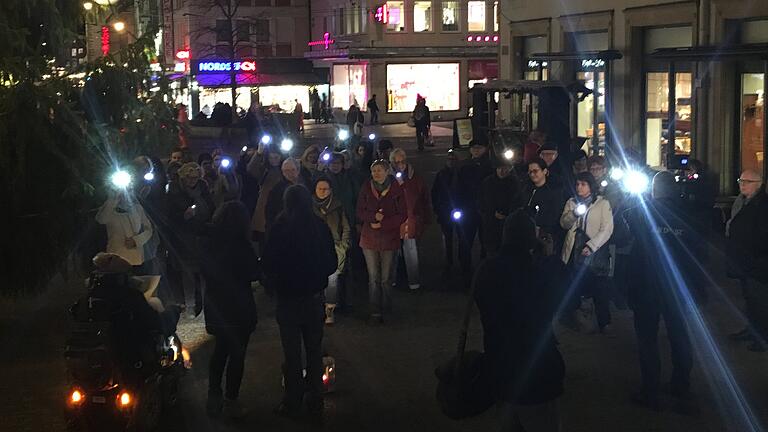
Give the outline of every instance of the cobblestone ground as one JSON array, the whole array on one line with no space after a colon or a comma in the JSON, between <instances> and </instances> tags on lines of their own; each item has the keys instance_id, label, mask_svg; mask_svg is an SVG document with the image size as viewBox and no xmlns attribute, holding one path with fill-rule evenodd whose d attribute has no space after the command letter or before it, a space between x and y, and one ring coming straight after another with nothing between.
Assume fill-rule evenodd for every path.
<instances>
[{"instance_id":1,"label":"cobblestone ground","mask_svg":"<svg viewBox=\"0 0 768 432\"><path fill-rule=\"evenodd\" d=\"M494 409L476 418L455 422L442 416L434 400L435 378L432 370L455 350L461 313L466 299L457 282L458 274L442 272L439 230L431 225L420 244L423 287L418 293L399 289L395 294L395 311L382 328L365 326L365 286L359 282L352 287L354 309L350 314L341 316L337 325L325 331L325 350L337 359L338 390L326 398L327 420L323 431L494 431ZM744 325L733 306L739 303L739 291L732 283L716 278L718 284L702 314L718 356L702 337L697 337L697 355L693 378L697 409L685 416L668 409L657 414L631 404L628 396L640 383L631 311L614 310L614 336L580 334L557 327L557 334L567 367L566 392L561 400L564 432L618 431L638 432L695 431L709 432L761 430L738 425L739 408L732 396L731 381L741 393L760 424L768 424L767 354L748 353L743 345L727 341L726 335ZM81 283L55 280L50 290L39 298L0 302L0 408L0 431L59 431L64 429L63 415L66 387L62 353L68 322L66 308L82 291ZM192 350L193 368L183 380L180 404L163 418L165 429L175 431L304 431L310 426L277 417L271 412L281 396L280 367L282 359L273 303L259 288L255 290L260 322L250 341L241 398L249 414L239 422L209 419L204 412L207 383L207 363L213 341L205 334L203 317L183 320L180 325L181 337ZM444 160L436 155L444 152L446 137L436 148L415 159L416 167L430 179ZM475 315L470 334L470 345L476 348L482 343L479 322ZM669 376L668 346L662 331L661 340L664 370ZM713 257L710 270L715 277L723 274L717 253ZM403 137L396 144L410 142ZM734 381L722 378L730 373Z\"/></svg>"}]
</instances>

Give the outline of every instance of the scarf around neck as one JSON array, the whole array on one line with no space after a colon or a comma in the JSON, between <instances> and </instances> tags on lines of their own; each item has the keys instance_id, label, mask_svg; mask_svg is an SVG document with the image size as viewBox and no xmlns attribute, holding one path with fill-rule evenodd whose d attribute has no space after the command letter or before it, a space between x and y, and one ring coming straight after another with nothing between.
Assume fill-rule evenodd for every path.
<instances>
[{"instance_id":1,"label":"scarf around neck","mask_svg":"<svg viewBox=\"0 0 768 432\"><path fill-rule=\"evenodd\" d=\"M320 199L315 195L313 195L313 198L316 208L324 214L326 214L330 207L332 201L333 195L331 192L325 199Z\"/></svg>"},{"instance_id":2,"label":"scarf around neck","mask_svg":"<svg viewBox=\"0 0 768 432\"><path fill-rule=\"evenodd\" d=\"M372 179L371 183L374 189L375 190L380 194L387 190L390 187L391 183L391 177L387 176L383 183L379 183Z\"/></svg>"}]
</instances>

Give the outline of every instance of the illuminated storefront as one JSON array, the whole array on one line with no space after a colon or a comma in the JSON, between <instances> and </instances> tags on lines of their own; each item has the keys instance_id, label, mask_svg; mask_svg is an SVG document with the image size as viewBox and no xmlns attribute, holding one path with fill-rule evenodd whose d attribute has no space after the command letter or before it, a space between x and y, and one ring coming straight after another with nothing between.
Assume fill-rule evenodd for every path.
<instances>
[{"instance_id":1,"label":"illuminated storefront","mask_svg":"<svg viewBox=\"0 0 768 432\"><path fill-rule=\"evenodd\" d=\"M426 64L387 64L387 108L389 112L411 112L416 104L417 95L425 97L431 110L436 111L451 111L460 109L460 98L459 63L430 63Z\"/></svg>"},{"instance_id":2,"label":"illuminated storefront","mask_svg":"<svg viewBox=\"0 0 768 432\"><path fill-rule=\"evenodd\" d=\"M367 64L343 64L341 65L333 65L332 69L331 96L331 106L343 109L348 109L351 105L355 104L362 110L367 110L366 103L368 98L367 91Z\"/></svg>"}]
</instances>

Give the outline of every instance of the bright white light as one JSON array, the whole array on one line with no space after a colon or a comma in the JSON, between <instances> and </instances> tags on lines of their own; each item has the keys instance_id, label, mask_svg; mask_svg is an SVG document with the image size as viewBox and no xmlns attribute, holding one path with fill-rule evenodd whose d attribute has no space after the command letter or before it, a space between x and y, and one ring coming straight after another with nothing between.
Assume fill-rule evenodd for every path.
<instances>
[{"instance_id":1,"label":"bright white light","mask_svg":"<svg viewBox=\"0 0 768 432\"><path fill-rule=\"evenodd\" d=\"M114 29L118 32L122 32L125 28L125 23L121 21L118 21L113 24Z\"/></svg>"},{"instance_id":2,"label":"bright white light","mask_svg":"<svg viewBox=\"0 0 768 432\"><path fill-rule=\"evenodd\" d=\"M331 157L330 153L326 152L322 154L322 160L327 162L328 161L332 158Z\"/></svg>"},{"instance_id":3,"label":"bright white light","mask_svg":"<svg viewBox=\"0 0 768 432\"><path fill-rule=\"evenodd\" d=\"M628 192L634 194L641 194L647 191L649 185L649 181L648 177L644 174L640 172L636 171L629 171L624 178L622 184L624 189Z\"/></svg>"},{"instance_id":4,"label":"bright white light","mask_svg":"<svg viewBox=\"0 0 768 432\"><path fill-rule=\"evenodd\" d=\"M606 180L602 180L600 184L601 187L607 187L608 185L608 181Z\"/></svg>"},{"instance_id":5,"label":"bright white light","mask_svg":"<svg viewBox=\"0 0 768 432\"><path fill-rule=\"evenodd\" d=\"M403 174L401 173L403 172L397 172L395 175L397 179L401 179Z\"/></svg>"},{"instance_id":6,"label":"bright white light","mask_svg":"<svg viewBox=\"0 0 768 432\"><path fill-rule=\"evenodd\" d=\"M261 138L261 143L266 145L271 143L272 139L273 138L269 135L263 135Z\"/></svg>"},{"instance_id":7,"label":"bright white light","mask_svg":"<svg viewBox=\"0 0 768 432\"><path fill-rule=\"evenodd\" d=\"M459 220L462 218L463 214L460 210L454 210L452 213L452 215L453 219L458 221Z\"/></svg>"},{"instance_id":8,"label":"bright white light","mask_svg":"<svg viewBox=\"0 0 768 432\"><path fill-rule=\"evenodd\" d=\"M624 171L620 168L613 168L610 173L610 177L614 180L617 181L621 180L624 176L625 175Z\"/></svg>"},{"instance_id":9,"label":"bright white light","mask_svg":"<svg viewBox=\"0 0 768 432\"><path fill-rule=\"evenodd\" d=\"M127 172L123 170L119 170L112 174L110 179L113 185L119 188L127 188L131 183L132 179L131 175Z\"/></svg>"},{"instance_id":10,"label":"bright white light","mask_svg":"<svg viewBox=\"0 0 768 432\"><path fill-rule=\"evenodd\" d=\"M338 132L338 136L339 140L345 141L346 140L349 138L349 132L346 130L343 129Z\"/></svg>"},{"instance_id":11,"label":"bright white light","mask_svg":"<svg viewBox=\"0 0 768 432\"><path fill-rule=\"evenodd\" d=\"M508 160L510 160L514 157L514 153L510 148L503 153L504 158Z\"/></svg>"},{"instance_id":12,"label":"bright white light","mask_svg":"<svg viewBox=\"0 0 768 432\"><path fill-rule=\"evenodd\" d=\"M89 1L87 1L83 3L83 6L86 11L88 11L92 10L93 6L93 3Z\"/></svg>"},{"instance_id":13,"label":"bright white light","mask_svg":"<svg viewBox=\"0 0 768 432\"><path fill-rule=\"evenodd\" d=\"M280 149L285 152L287 152L291 151L294 146L294 142L289 138L284 138L286 139L283 139L280 145Z\"/></svg>"},{"instance_id":14,"label":"bright white light","mask_svg":"<svg viewBox=\"0 0 768 432\"><path fill-rule=\"evenodd\" d=\"M576 215L581 216L587 213L587 206L584 204L578 204L575 209L575 211Z\"/></svg>"},{"instance_id":15,"label":"bright white light","mask_svg":"<svg viewBox=\"0 0 768 432\"><path fill-rule=\"evenodd\" d=\"M147 181L153 181L155 177L153 173L152 172L148 172L142 177Z\"/></svg>"},{"instance_id":16,"label":"bright white light","mask_svg":"<svg viewBox=\"0 0 768 432\"><path fill-rule=\"evenodd\" d=\"M374 133L370 133L368 136L369 140L375 140L376 136Z\"/></svg>"},{"instance_id":17,"label":"bright white light","mask_svg":"<svg viewBox=\"0 0 768 432\"><path fill-rule=\"evenodd\" d=\"M221 161L221 167L225 168L229 168L231 164L231 160L227 158L223 158Z\"/></svg>"},{"instance_id":18,"label":"bright white light","mask_svg":"<svg viewBox=\"0 0 768 432\"><path fill-rule=\"evenodd\" d=\"M243 146L241 150L242 152L246 152L248 149L248 147L247 146Z\"/></svg>"},{"instance_id":19,"label":"bright white light","mask_svg":"<svg viewBox=\"0 0 768 432\"><path fill-rule=\"evenodd\" d=\"M699 174L698 173L694 173L693 176L694 179L698 179L699 178Z\"/></svg>"}]
</instances>

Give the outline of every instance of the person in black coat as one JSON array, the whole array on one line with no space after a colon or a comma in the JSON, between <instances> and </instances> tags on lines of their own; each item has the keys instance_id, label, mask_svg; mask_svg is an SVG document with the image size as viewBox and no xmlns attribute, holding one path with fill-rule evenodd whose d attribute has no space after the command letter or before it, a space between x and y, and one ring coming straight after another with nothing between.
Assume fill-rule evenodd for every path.
<instances>
[{"instance_id":1,"label":"person in black coat","mask_svg":"<svg viewBox=\"0 0 768 432\"><path fill-rule=\"evenodd\" d=\"M479 203L477 191L485 178L493 174L493 169L485 145L473 141L470 146L471 159L465 161L459 169L454 195L456 202L456 209L462 213L458 221L459 235L459 260L465 277L471 276L472 272L471 252L475 237L479 231L482 238L481 221L482 221L479 209ZM481 258L485 258L485 251L482 247L483 242L481 237Z\"/></svg>"},{"instance_id":2,"label":"person in black coat","mask_svg":"<svg viewBox=\"0 0 768 432\"><path fill-rule=\"evenodd\" d=\"M218 415L222 411L236 418L243 414L238 399L248 341L257 323L256 307L250 285L251 276L257 261L255 253L249 240L250 228L250 216L244 204L238 201L227 201L219 208L214 215L202 248L203 252L202 269L206 282L204 304L206 331L215 337L215 347L209 363L209 384L207 410L210 415ZM221 383L226 368L226 389L222 396Z\"/></svg>"},{"instance_id":3,"label":"person in black coat","mask_svg":"<svg viewBox=\"0 0 768 432\"><path fill-rule=\"evenodd\" d=\"M726 255L728 259L728 275L740 281L746 307L746 314L749 324L745 329L731 335L731 339L751 342L748 349L755 352L762 352L766 350L766 338L768 338L768 198L761 175L755 171L745 170L739 178L740 193L733 205L732 216L727 225Z\"/></svg>"},{"instance_id":4,"label":"person in black coat","mask_svg":"<svg viewBox=\"0 0 768 432\"><path fill-rule=\"evenodd\" d=\"M284 209L273 226L268 236L262 261L265 273L275 291L277 299L276 317L279 325L284 356L285 392L282 403L275 409L278 414L294 417L299 414L305 389L309 392L308 407L311 415L322 416L323 369L321 348L325 315L323 299L323 291L327 285L329 276L335 272L338 264L333 237L327 225L314 213L312 197L305 187L292 184L286 191L284 197ZM302 374L302 340L306 354L306 386Z\"/></svg>"},{"instance_id":5,"label":"person in black coat","mask_svg":"<svg viewBox=\"0 0 768 432\"><path fill-rule=\"evenodd\" d=\"M523 209L515 212L507 218L504 225L502 245L499 255L481 263L474 279L474 296L479 310L483 328L483 342L487 365L494 384L492 390L499 404L501 430L518 430L515 426L538 431L560 431L560 422L556 400L562 394L565 368L561 354L558 350L551 323L557 307L555 280L550 270L545 268L535 252L539 248L533 221Z\"/></svg>"},{"instance_id":6,"label":"person in black coat","mask_svg":"<svg viewBox=\"0 0 768 432\"><path fill-rule=\"evenodd\" d=\"M510 165L502 164L496 168L496 174L486 177L483 181L480 188L480 211L482 219L482 227L483 233L481 237L486 251L491 255L496 255L501 245L502 232L505 220L510 213L519 207L520 191L519 182Z\"/></svg>"},{"instance_id":7,"label":"person in black coat","mask_svg":"<svg viewBox=\"0 0 768 432\"><path fill-rule=\"evenodd\" d=\"M295 159L289 158L282 162L281 171L284 178L273 187L268 196L265 208L265 213L267 234L281 212L282 212L284 203L283 196L288 187L297 184L307 187L301 174L301 170L300 163Z\"/></svg>"},{"instance_id":8,"label":"person in black coat","mask_svg":"<svg viewBox=\"0 0 768 432\"><path fill-rule=\"evenodd\" d=\"M530 181L522 193L520 203L534 219L539 231L538 235L547 245L551 244L552 252L560 253L562 248L564 233L560 225L560 217L567 199L561 186L550 181L550 174L546 162L541 158L537 157L528 163L528 176Z\"/></svg>"},{"instance_id":9,"label":"person in black coat","mask_svg":"<svg viewBox=\"0 0 768 432\"><path fill-rule=\"evenodd\" d=\"M451 215L455 208L456 201L455 197L455 193L457 189L458 173L459 153L449 148L445 167L437 173L431 190L431 202L437 221L440 226L444 241L445 255L445 266L446 270L450 269L453 264L453 245L455 222Z\"/></svg>"}]
</instances>

